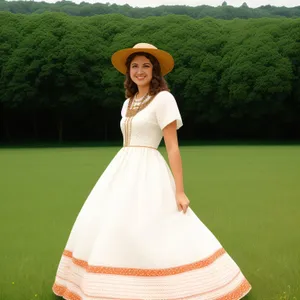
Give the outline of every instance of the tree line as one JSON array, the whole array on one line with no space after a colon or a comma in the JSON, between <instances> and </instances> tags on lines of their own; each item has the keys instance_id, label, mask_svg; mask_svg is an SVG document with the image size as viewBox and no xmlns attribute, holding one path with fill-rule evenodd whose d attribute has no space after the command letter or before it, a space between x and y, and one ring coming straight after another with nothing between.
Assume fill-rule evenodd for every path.
<instances>
[{"instance_id":1,"label":"tree line","mask_svg":"<svg viewBox=\"0 0 300 300\"><path fill-rule=\"evenodd\" d=\"M96 140L112 141L121 139L119 124L121 107L125 97L123 86L124 76L116 71L111 64L110 58L114 51L134 45L139 42L148 42L171 53L175 60L175 69L165 77L178 102L185 125L179 132L182 139L218 138L300 138L300 19L275 18L220 20L212 18L194 19L190 17L172 15L142 19L129 18L121 15L104 15L89 17L74 17L61 13L49 13L26 15L18 15L7 12L0 12L0 142L28 140L40 141L51 140L67 141Z\"/></svg>"},{"instance_id":2,"label":"tree line","mask_svg":"<svg viewBox=\"0 0 300 300\"><path fill-rule=\"evenodd\" d=\"M291 8L271 6L272 5L261 6L257 8L249 8L245 1L240 7L235 7L228 5L226 1L225 1L217 7L205 5L194 7L183 5L179 5L152 7L138 8L140 7L132 7L127 4L123 5L112 4L106 3L107 4L97 3L91 4L86 2L82 2L79 4L74 3L71 1L59 1L55 3L51 3L30 1L10 1L0 0L0 11L7 11L12 13L25 14L31 14L33 13L40 14L47 11L56 12L63 12L69 15L78 16L89 16L107 14L121 14L133 18L145 18L151 16L163 16L171 14L180 15L186 15L197 19L209 16L214 18L230 20L236 18L248 19L249 18L276 17L285 17L289 18L300 17L300 6Z\"/></svg>"}]
</instances>

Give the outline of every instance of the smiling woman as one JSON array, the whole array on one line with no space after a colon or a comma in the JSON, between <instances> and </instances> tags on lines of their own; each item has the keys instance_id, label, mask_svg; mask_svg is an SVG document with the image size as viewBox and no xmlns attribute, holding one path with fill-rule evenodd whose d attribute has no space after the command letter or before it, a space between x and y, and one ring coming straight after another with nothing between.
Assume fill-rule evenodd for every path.
<instances>
[{"instance_id":1,"label":"smiling woman","mask_svg":"<svg viewBox=\"0 0 300 300\"><path fill-rule=\"evenodd\" d=\"M167 84L163 76L170 72L174 66L174 61L172 56L168 53L164 51L156 49L153 45L141 43L135 48L126 49L116 52L112 57L112 63L120 72L126 75L124 85L126 90L125 94L127 98L131 98L133 96L141 95L147 93L150 95L155 95L161 91L169 91ZM147 51L143 52L142 50L145 45Z\"/></svg>"},{"instance_id":2,"label":"smiling woman","mask_svg":"<svg viewBox=\"0 0 300 300\"><path fill-rule=\"evenodd\" d=\"M132 48L118 51L112 57L113 65L126 76L125 85L127 97L121 112L122 118L120 123L124 141L123 146L105 170L87 199L75 222L59 265L53 288L55 294L71 300L109 299L122 300L136 299L151 300L174 300L178 299L201 300L238 300L248 293L251 287L237 265L214 236L189 207L190 202L184 191L182 166L177 137L177 130L183 125L180 113L175 99L168 89L163 76L172 70L174 62L170 54L151 45L142 43ZM164 136L171 170L157 149Z\"/></svg>"},{"instance_id":3,"label":"smiling woman","mask_svg":"<svg viewBox=\"0 0 300 300\"><path fill-rule=\"evenodd\" d=\"M130 66L130 76L135 84L140 87L144 86L149 87L149 85L152 79L152 74L153 66L150 60L146 57L141 55L136 55L132 60Z\"/></svg>"},{"instance_id":4,"label":"smiling woman","mask_svg":"<svg viewBox=\"0 0 300 300\"><path fill-rule=\"evenodd\" d=\"M150 95L155 95L159 92L165 90L169 91L167 84L164 78L161 73L160 65L157 59L152 55L148 53L139 52L131 54L127 59L126 62L126 69L127 67L125 83L124 85L126 89L126 97L130 98L135 95L137 97L141 97L147 93Z\"/></svg>"}]
</instances>

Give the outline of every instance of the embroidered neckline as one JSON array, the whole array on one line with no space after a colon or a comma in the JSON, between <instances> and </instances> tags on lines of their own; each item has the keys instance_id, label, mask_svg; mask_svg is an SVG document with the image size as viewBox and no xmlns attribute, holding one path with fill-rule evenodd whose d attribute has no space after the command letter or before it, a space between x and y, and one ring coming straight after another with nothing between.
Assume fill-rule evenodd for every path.
<instances>
[{"instance_id":1,"label":"embroidered neckline","mask_svg":"<svg viewBox=\"0 0 300 300\"><path fill-rule=\"evenodd\" d=\"M134 117L137 113L141 111L149 105L155 97L155 95L149 97L148 93L146 98L144 95L144 99L137 104L135 105L134 101L134 97L131 97L129 100L126 113L126 117L130 118Z\"/></svg>"}]
</instances>

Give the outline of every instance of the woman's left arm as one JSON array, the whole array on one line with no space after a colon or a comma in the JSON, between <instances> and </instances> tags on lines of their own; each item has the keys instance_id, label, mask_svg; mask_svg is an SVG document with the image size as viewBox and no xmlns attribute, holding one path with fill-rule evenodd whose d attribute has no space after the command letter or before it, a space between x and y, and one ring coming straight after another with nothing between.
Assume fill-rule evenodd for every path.
<instances>
[{"instance_id":1,"label":"woman's left arm","mask_svg":"<svg viewBox=\"0 0 300 300\"><path fill-rule=\"evenodd\" d=\"M190 202L186 195L184 191L183 177L183 173L182 162L178 142L176 126L176 121L174 121L167 125L163 130L164 139L167 151L169 163L174 177L176 189L176 198L178 210L186 213L188 207Z\"/></svg>"}]
</instances>

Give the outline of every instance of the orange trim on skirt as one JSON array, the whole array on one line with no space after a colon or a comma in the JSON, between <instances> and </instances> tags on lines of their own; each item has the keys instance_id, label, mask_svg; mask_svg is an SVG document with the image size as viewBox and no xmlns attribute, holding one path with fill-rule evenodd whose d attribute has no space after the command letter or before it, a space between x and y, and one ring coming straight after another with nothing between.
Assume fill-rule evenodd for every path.
<instances>
[{"instance_id":1,"label":"orange trim on skirt","mask_svg":"<svg viewBox=\"0 0 300 300\"><path fill-rule=\"evenodd\" d=\"M98 266L92 266L88 264L88 262L73 257L73 252L66 250L63 253L64 256L71 258L74 264L83 268L89 273L113 274L114 275L137 276L142 276L146 277L153 276L166 276L178 274L186 272L201 268L206 267L211 264L215 261L220 257L226 253L223 247L210 256L204 259L197 262L192 263L181 266L162 269L149 269L127 268L112 267Z\"/></svg>"}]
</instances>

